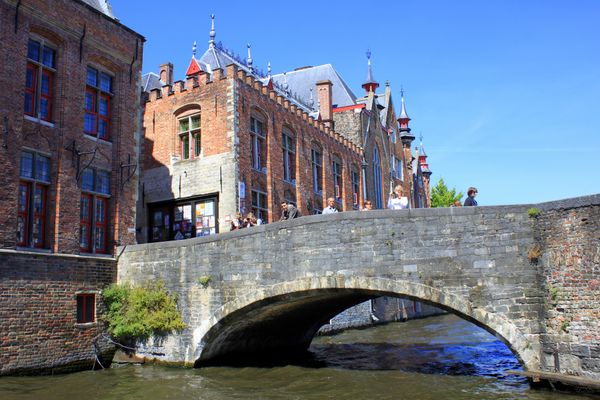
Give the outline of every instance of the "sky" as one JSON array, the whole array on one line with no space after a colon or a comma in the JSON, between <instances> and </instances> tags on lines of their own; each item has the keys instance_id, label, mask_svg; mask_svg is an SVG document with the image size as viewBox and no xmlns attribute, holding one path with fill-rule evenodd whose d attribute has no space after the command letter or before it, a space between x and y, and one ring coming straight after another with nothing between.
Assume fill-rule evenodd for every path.
<instances>
[{"instance_id":1,"label":"sky","mask_svg":"<svg viewBox=\"0 0 600 400\"><path fill-rule=\"evenodd\" d=\"M405 0L370 2L358 1L214 1L182 0L158 1L110 0L115 15L123 23L146 37L143 72L157 72L161 63L171 61L175 69L175 80L183 78L191 57L193 41L198 41L198 56L207 49L211 14L215 14L216 41L245 58L247 42L251 44L254 65L265 70L269 60L275 75L298 67L331 63L358 97L364 92L361 86L366 77L366 50L371 50L374 77L382 87L389 80L395 105L400 105L400 91L403 87L412 132L417 138L422 134L434 185L442 177L447 185L465 193L469 186L477 187L479 205L534 203L600 193L600 0L565 1L547 0Z\"/></svg>"}]
</instances>

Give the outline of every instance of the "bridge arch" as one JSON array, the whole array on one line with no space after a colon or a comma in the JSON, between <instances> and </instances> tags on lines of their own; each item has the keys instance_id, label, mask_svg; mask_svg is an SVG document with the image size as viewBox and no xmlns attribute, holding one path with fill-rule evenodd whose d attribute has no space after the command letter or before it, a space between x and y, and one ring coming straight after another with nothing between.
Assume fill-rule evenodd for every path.
<instances>
[{"instance_id":1,"label":"bridge arch","mask_svg":"<svg viewBox=\"0 0 600 400\"><path fill-rule=\"evenodd\" d=\"M198 344L196 351L196 366L208 365L231 357L276 351L286 351L291 352L305 350L320 327L327 321L345 309L366 300L380 296L405 297L431 304L451 312L488 331L504 342L525 368L535 368L539 363L538 354L534 351L535 343L525 335L507 318L501 314L488 312L473 305L468 299L444 289L437 288L413 281L374 277L336 276L303 278L259 288L224 304L204 323L193 331L194 343Z\"/></svg>"}]
</instances>

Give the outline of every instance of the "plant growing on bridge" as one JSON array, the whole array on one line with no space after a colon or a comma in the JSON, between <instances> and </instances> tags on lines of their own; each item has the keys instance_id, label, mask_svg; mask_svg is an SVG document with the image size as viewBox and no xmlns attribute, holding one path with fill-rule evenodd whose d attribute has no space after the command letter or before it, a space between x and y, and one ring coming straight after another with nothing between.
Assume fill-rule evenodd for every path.
<instances>
[{"instance_id":1,"label":"plant growing on bridge","mask_svg":"<svg viewBox=\"0 0 600 400\"><path fill-rule=\"evenodd\" d=\"M529 217L532 218L536 218L540 215L540 211L538 208L532 207L534 208L529 208L527 212Z\"/></svg>"},{"instance_id":2,"label":"plant growing on bridge","mask_svg":"<svg viewBox=\"0 0 600 400\"><path fill-rule=\"evenodd\" d=\"M153 335L164 335L174 331L180 331L184 329L185 325L177 308L177 295L170 295L161 281L146 284L145 286L131 286L127 284L113 284L101 292L107 308L107 314L105 319L108 324L109 333L116 339L123 342L130 343L147 339Z\"/></svg>"},{"instance_id":3,"label":"plant growing on bridge","mask_svg":"<svg viewBox=\"0 0 600 400\"><path fill-rule=\"evenodd\" d=\"M207 287L212 279L212 277L210 276L205 275L198 278L198 283L204 287L205 288Z\"/></svg>"},{"instance_id":4,"label":"plant growing on bridge","mask_svg":"<svg viewBox=\"0 0 600 400\"><path fill-rule=\"evenodd\" d=\"M457 193L455 188L449 189L446 185L442 178L440 178L436 186L431 189L431 207L449 207L455 203L456 201L460 201L463 195L461 192Z\"/></svg>"}]
</instances>

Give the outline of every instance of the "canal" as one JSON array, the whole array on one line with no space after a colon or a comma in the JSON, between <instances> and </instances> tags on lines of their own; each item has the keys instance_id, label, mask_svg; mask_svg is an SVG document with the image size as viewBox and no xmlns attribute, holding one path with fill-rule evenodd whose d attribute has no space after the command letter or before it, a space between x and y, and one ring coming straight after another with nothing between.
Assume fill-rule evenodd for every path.
<instances>
[{"instance_id":1,"label":"canal","mask_svg":"<svg viewBox=\"0 0 600 400\"><path fill-rule=\"evenodd\" d=\"M451 314L403 323L396 323L360 330L353 330L332 336L316 337L307 355L272 366L262 359L261 366L214 367L198 369L184 369L145 365L130 365L98 371L89 371L65 375L41 377L0 377L0 400L59 400L79 399L92 400L125 399L129 400L180 399L207 399L214 400L237 399L355 399L495 399L575 400L597 398L586 396L531 389L524 378L503 375L504 370L521 368L506 346L485 331Z\"/></svg>"}]
</instances>

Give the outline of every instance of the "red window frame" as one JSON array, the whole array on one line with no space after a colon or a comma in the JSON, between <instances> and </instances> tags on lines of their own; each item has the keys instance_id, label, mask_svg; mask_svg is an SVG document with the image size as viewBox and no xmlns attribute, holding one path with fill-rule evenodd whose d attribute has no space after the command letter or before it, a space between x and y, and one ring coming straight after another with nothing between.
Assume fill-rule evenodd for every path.
<instances>
[{"instance_id":1,"label":"red window frame","mask_svg":"<svg viewBox=\"0 0 600 400\"><path fill-rule=\"evenodd\" d=\"M46 217L47 194L47 190L48 190L47 186L37 184L34 189L41 189L41 195L42 203L41 212L36 212L34 207L33 220L34 225L38 219L41 221L40 234L41 239L38 243L34 243L34 247L40 248L44 248L45 242Z\"/></svg>"},{"instance_id":2,"label":"red window frame","mask_svg":"<svg viewBox=\"0 0 600 400\"><path fill-rule=\"evenodd\" d=\"M98 109L96 121L97 121L97 126L96 130L97 132L98 138L105 140L110 140L110 127L111 105L111 97L105 94L101 94L100 97L101 100L106 100L107 104L107 110L106 115L100 114L99 103L98 104ZM106 123L106 132L101 136L99 129L100 119Z\"/></svg>"},{"instance_id":3,"label":"red window frame","mask_svg":"<svg viewBox=\"0 0 600 400\"><path fill-rule=\"evenodd\" d=\"M30 108L31 112L25 112L25 114L34 117L36 116L36 94L37 90L38 70L38 66L32 63L27 63L27 72L32 71L33 78L32 76L31 86L27 87L27 81L25 84L25 93L31 94L31 99L29 103Z\"/></svg>"},{"instance_id":4,"label":"red window frame","mask_svg":"<svg viewBox=\"0 0 600 400\"><path fill-rule=\"evenodd\" d=\"M93 196L89 194L81 193L81 206L83 203L85 197L89 203L87 215L83 215L80 208L80 231L81 233L81 228L85 228L87 235L87 240L85 244L85 247L81 246L81 236L80 239L80 251L85 252L91 252L92 248L92 233L91 229L92 225L92 218L94 206L93 200Z\"/></svg>"},{"instance_id":5,"label":"red window frame","mask_svg":"<svg viewBox=\"0 0 600 400\"><path fill-rule=\"evenodd\" d=\"M40 117L42 120L50 122L51 120L53 103L52 105L53 91L53 86L54 74L51 70L42 69L42 76L48 76L48 93L45 95L41 89L40 92L41 99L44 99L48 101L48 113L46 117Z\"/></svg>"},{"instance_id":6,"label":"red window frame","mask_svg":"<svg viewBox=\"0 0 600 400\"><path fill-rule=\"evenodd\" d=\"M16 243L19 246L27 246L29 233L28 229L29 225L29 204L31 192L31 183L21 181L19 184L19 194L18 192L19 199L21 198L20 194L21 188L25 188L25 194L26 192L24 210L19 202L18 209L18 218L23 218L23 236L21 241Z\"/></svg>"},{"instance_id":7,"label":"red window frame","mask_svg":"<svg viewBox=\"0 0 600 400\"><path fill-rule=\"evenodd\" d=\"M96 112L97 108L97 91L87 86L86 90L86 94L90 93L92 97L92 102L91 109L87 107L87 104L85 104L85 113L92 115L95 117L93 126L91 131L85 130L85 123L84 126L84 132L92 136L97 136L98 124L98 113Z\"/></svg>"},{"instance_id":8,"label":"red window frame","mask_svg":"<svg viewBox=\"0 0 600 400\"><path fill-rule=\"evenodd\" d=\"M95 252L104 254L107 253L107 223L108 213L107 209L108 203L108 199L101 197L95 197L94 209L95 215L94 228L94 239L97 244L97 236L98 228L101 228L103 233L102 238L103 247L95 247ZM102 203L103 217L101 222L99 221L98 214L98 203Z\"/></svg>"},{"instance_id":9,"label":"red window frame","mask_svg":"<svg viewBox=\"0 0 600 400\"><path fill-rule=\"evenodd\" d=\"M96 321L95 294L77 294L76 302L77 304L77 318L76 316L77 323L91 323ZM88 308L92 308L92 311L90 319L87 318Z\"/></svg>"}]
</instances>

